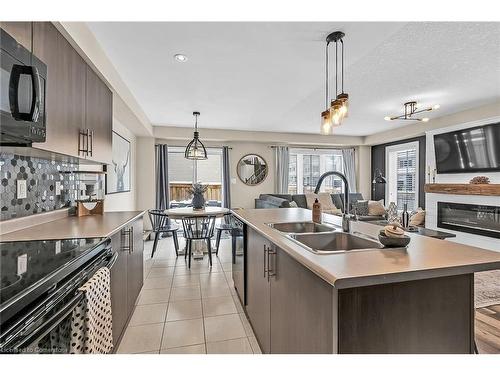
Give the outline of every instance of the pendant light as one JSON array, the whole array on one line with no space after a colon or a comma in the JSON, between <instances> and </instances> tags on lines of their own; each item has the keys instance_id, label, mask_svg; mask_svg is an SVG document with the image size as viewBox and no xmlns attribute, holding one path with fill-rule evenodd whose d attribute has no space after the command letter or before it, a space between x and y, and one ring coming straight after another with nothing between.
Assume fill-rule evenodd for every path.
<instances>
[{"instance_id":1,"label":"pendant light","mask_svg":"<svg viewBox=\"0 0 500 375\"><path fill-rule=\"evenodd\" d=\"M332 120L329 107L329 43L327 40L325 58L326 62L325 66L326 70L325 74L326 78L325 83L325 110L321 114L321 124L320 133L323 135L329 135L333 134L333 129Z\"/></svg>"},{"instance_id":2,"label":"pendant light","mask_svg":"<svg viewBox=\"0 0 500 375\"><path fill-rule=\"evenodd\" d=\"M333 132L333 127L340 126L343 120L348 114L348 105L349 95L344 92L344 55L343 38L345 34L339 30L328 35L326 39L326 82L325 86L326 90L326 110L321 113L321 124L320 133L326 135L331 135ZM335 98L330 102L329 97L329 46L331 42L335 42ZM340 79L341 83L341 91L339 94L338 85L339 80L338 67L338 45L339 41L341 45L341 75Z\"/></svg>"},{"instance_id":3,"label":"pendant light","mask_svg":"<svg viewBox=\"0 0 500 375\"><path fill-rule=\"evenodd\" d=\"M344 44L343 39L342 39L344 35L343 34L340 40L341 46L341 93L337 95L337 100L341 101L340 115L342 119L347 117L348 116L349 96L348 94L344 92Z\"/></svg>"},{"instance_id":4,"label":"pendant light","mask_svg":"<svg viewBox=\"0 0 500 375\"><path fill-rule=\"evenodd\" d=\"M186 159L195 160L203 160L207 159L207 152L204 145L199 139L198 124L197 126L198 117L200 114L200 112L192 112L195 117L195 127L194 136L190 143L187 146L185 150L185 155L184 155Z\"/></svg>"}]
</instances>

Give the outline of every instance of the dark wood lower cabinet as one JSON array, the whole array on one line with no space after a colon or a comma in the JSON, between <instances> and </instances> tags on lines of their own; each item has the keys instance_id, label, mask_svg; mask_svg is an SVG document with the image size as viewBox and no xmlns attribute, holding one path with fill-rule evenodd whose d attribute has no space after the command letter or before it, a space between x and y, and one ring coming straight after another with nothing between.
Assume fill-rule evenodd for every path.
<instances>
[{"instance_id":1,"label":"dark wood lower cabinet","mask_svg":"<svg viewBox=\"0 0 500 375\"><path fill-rule=\"evenodd\" d=\"M143 228L143 220L141 217L123 228L112 236L111 240L113 251L118 254L117 260L111 270L111 297L113 320L113 341L116 349L129 319L134 309L137 298L143 285L143 242L142 238Z\"/></svg>"},{"instance_id":2,"label":"dark wood lower cabinet","mask_svg":"<svg viewBox=\"0 0 500 375\"><path fill-rule=\"evenodd\" d=\"M473 274L462 275L372 286L340 290L338 294L338 331L339 353L362 353L367 354L400 353L420 353L424 354L473 353L474 337Z\"/></svg>"},{"instance_id":3,"label":"dark wood lower cabinet","mask_svg":"<svg viewBox=\"0 0 500 375\"><path fill-rule=\"evenodd\" d=\"M130 226L129 230L131 230L131 247L130 252L128 255L127 278L128 302L128 306L130 310L134 309L135 304L143 285L143 237L142 239L143 231L143 218L137 220L132 224Z\"/></svg>"},{"instance_id":4,"label":"dark wood lower cabinet","mask_svg":"<svg viewBox=\"0 0 500 375\"><path fill-rule=\"evenodd\" d=\"M247 300L246 311L263 353L270 353L270 291L268 279L264 271L266 259L264 249L270 247L270 243L257 233L254 229L248 228L247 248L250 250L247 253Z\"/></svg>"},{"instance_id":5,"label":"dark wood lower cabinet","mask_svg":"<svg viewBox=\"0 0 500 375\"><path fill-rule=\"evenodd\" d=\"M332 353L332 287L289 256L282 250L276 247L252 229L248 227L247 252L247 300L246 311L263 353Z\"/></svg>"},{"instance_id":6,"label":"dark wood lower cabinet","mask_svg":"<svg viewBox=\"0 0 500 375\"><path fill-rule=\"evenodd\" d=\"M127 267L128 253L122 250L122 239L119 232L111 237L113 251L118 254L117 260L110 272L112 314L113 334L113 342L116 348L119 339L127 323L129 310L127 303Z\"/></svg>"},{"instance_id":7,"label":"dark wood lower cabinet","mask_svg":"<svg viewBox=\"0 0 500 375\"><path fill-rule=\"evenodd\" d=\"M332 287L320 278L293 259L281 249L277 247L275 255L270 255L270 272L275 275L270 277L271 299L271 353L332 353L333 349L332 312L333 305L332 298Z\"/></svg>"}]
</instances>

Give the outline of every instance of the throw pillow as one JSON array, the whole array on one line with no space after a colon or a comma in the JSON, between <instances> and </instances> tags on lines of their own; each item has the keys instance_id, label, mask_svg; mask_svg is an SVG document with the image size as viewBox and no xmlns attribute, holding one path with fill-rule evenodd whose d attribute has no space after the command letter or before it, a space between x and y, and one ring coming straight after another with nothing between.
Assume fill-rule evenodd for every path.
<instances>
[{"instance_id":1,"label":"throw pillow","mask_svg":"<svg viewBox=\"0 0 500 375\"><path fill-rule=\"evenodd\" d=\"M385 208L383 204L383 200L375 201L370 200L369 202L368 200L368 215L373 216L382 216L386 214L386 212Z\"/></svg>"},{"instance_id":2,"label":"throw pillow","mask_svg":"<svg viewBox=\"0 0 500 375\"><path fill-rule=\"evenodd\" d=\"M412 226L421 226L425 224L425 210L421 209L423 208L418 208L416 212L412 214L409 221L409 225Z\"/></svg>"},{"instance_id":3,"label":"throw pillow","mask_svg":"<svg viewBox=\"0 0 500 375\"><path fill-rule=\"evenodd\" d=\"M296 202L294 201L290 201L289 203L289 207L292 208L297 208L298 206Z\"/></svg>"},{"instance_id":4,"label":"throw pillow","mask_svg":"<svg viewBox=\"0 0 500 375\"><path fill-rule=\"evenodd\" d=\"M316 198L321 203L322 211L329 214L335 214L341 212L341 210L337 208L333 203L330 193L318 193L320 194L308 193L310 194L305 194L307 203L307 208L311 210Z\"/></svg>"},{"instance_id":5,"label":"throw pillow","mask_svg":"<svg viewBox=\"0 0 500 375\"><path fill-rule=\"evenodd\" d=\"M368 216L369 214L369 209L368 204L369 202L365 200L366 201L362 201L360 200L353 204L353 208L352 213L357 215L360 216Z\"/></svg>"}]
</instances>

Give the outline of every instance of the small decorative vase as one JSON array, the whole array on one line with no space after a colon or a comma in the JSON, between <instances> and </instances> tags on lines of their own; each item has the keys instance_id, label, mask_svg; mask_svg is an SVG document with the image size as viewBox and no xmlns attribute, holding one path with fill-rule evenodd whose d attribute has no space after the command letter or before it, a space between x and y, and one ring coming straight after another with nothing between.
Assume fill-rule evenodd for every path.
<instances>
[{"instance_id":1,"label":"small decorative vase","mask_svg":"<svg viewBox=\"0 0 500 375\"><path fill-rule=\"evenodd\" d=\"M390 203L387 210L387 219L389 223L398 222L399 222L399 219L397 210L397 206L395 202L390 202Z\"/></svg>"},{"instance_id":2,"label":"small decorative vase","mask_svg":"<svg viewBox=\"0 0 500 375\"><path fill-rule=\"evenodd\" d=\"M193 194L192 203L193 209L197 210L201 210L204 209L205 205L205 200L203 194L204 193L195 193Z\"/></svg>"},{"instance_id":3,"label":"small decorative vase","mask_svg":"<svg viewBox=\"0 0 500 375\"><path fill-rule=\"evenodd\" d=\"M409 225L409 220L410 216L407 210L407 205L405 202L404 207L404 208L401 219L401 223L404 228L407 228Z\"/></svg>"}]
</instances>

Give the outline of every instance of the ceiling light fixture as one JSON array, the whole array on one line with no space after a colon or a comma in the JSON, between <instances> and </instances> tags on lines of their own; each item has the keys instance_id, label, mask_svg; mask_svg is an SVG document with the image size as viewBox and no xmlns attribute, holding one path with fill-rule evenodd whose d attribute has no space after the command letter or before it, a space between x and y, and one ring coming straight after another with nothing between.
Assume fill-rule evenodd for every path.
<instances>
[{"instance_id":1,"label":"ceiling light fixture","mask_svg":"<svg viewBox=\"0 0 500 375\"><path fill-rule=\"evenodd\" d=\"M413 116L417 114L430 111L439 109L441 105L437 104L432 106L424 109L418 110L416 101L411 101L404 103L404 114L397 116L385 116L384 118L386 121L401 120L418 121L427 122L430 120L428 117L418 118Z\"/></svg>"},{"instance_id":2,"label":"ceiling light fixture","mask_svg":"<svg viewBox=\"0 0 500 375\"><path fill-rule=\"evenodd\" d=\"M186 55L180 54L176 54L175 53L174 58L177 62L181 62L182 63L187 61L188 59Z\"/></svg>"},{"instance_id":3,"label":"ceiling light fixture","mask_svg":"<svg viewBox=\"0 0 500 375\"><path fill-rule=\"evenodd\" d=\"M343 38L345 34L339 30L328 35L326 39L326 51L325 58L326 62L325 66L326 70L325 91L325 104L326 108L321 114L321 124L320 133L324 135L331 135L333 132L333 127L341 125L342 121L347 117L348 113L349 99L349 95L344 92L344 47ZM330 101L329 84L329 46L331 42L335 42L335 94L334 99ZM341 43L341 75L340 79L341 85L341 91L339 94L338 85L339 81L338 66L338 43Z\"/></svg>"},{"instance_id":4,"label":"ceiling light fixture","mask_svg":"<svg viewBox=\"0 0 500 375\"><path fill-rule=\"evenodd\" d=\"M196 111L192 113L195 117L195 127L194 136L190 143L187 146L185 150L185 155L184 155L186 159L195 160L207 160L207 152L205 147L199 139L198 124L197 126L198 117L201 113Z\"/></svg>"}]
</instances>

